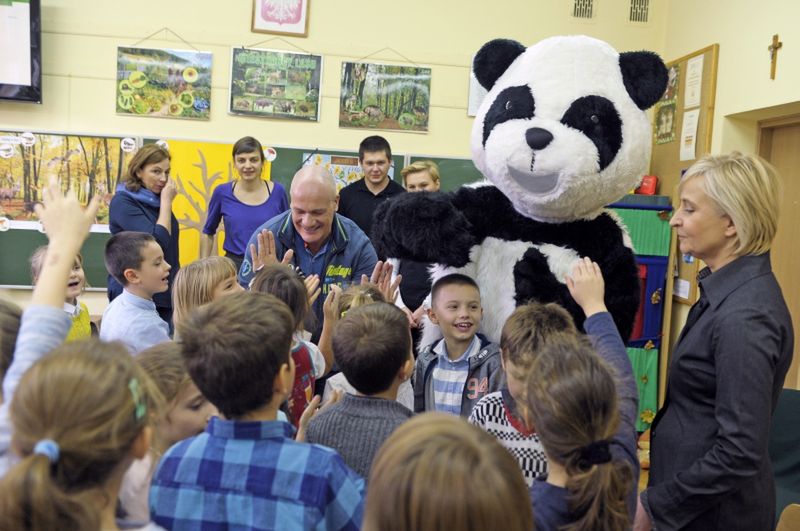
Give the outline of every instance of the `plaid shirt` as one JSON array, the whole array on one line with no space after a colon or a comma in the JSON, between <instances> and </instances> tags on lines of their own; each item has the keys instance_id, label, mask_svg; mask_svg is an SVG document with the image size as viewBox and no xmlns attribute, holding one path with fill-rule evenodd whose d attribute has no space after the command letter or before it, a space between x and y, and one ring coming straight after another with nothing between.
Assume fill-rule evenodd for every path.
<instances>
[{"instance_id":1,"label":"plaid shirt","mask_svg":"<svg viewBox=\"0 0 800 531\"><path fill-rule=\"evenodd\" d=\"M292 426L282 421L248 422L231 421L213 417L204 433L180 442L169 449L162 459L153 478L149 498L151 515L154 522L170 530L340 530L356 530L360 528L363 513L364 481L347 467L336 451L320 446L296 442L290 438L294 430Z\"/></svg>"}]
</instances>

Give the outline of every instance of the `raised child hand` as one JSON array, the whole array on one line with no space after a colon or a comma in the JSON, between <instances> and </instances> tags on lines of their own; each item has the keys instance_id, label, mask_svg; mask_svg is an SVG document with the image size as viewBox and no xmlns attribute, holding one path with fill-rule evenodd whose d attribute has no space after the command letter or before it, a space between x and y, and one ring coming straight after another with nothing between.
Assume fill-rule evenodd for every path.
<instances>
[{"instance_id":1,"label":"raised child hand","mask_svg":"<svg viewBox=\"0 0 800 531\"><path fill-rule=\"evenodd\" d=\"M566 283L570 293L575 301L583 310L586 317L598 313L607 311L604 300L604 280L599 265L586 256L576 262L570 275L566 277Z\"/></svg>"},{"instance_id":2,"label":"raised child hand","mask_svg":"<svg viewBox=\"0 0 800 531\"><path fill-rule=\"evenodd\" d=\"M321 293L320 282L320 277L317 275L312 275L305 278L304 282L308 295L308 299L309 305L313 305Z\"/></svg>"},{"instance_id":3,"label":"raised child hand","mask_svg":"<svg viewBox=\"0 0 800 531\"><path fill-rule=\"evenodd\" d=\"M75 194L71 189L65 196L56 181L52 181L42 190L43 203L35 205L35 211L43 226L51 246L57 244L68 244L76 255L89 233L89 229L96 219L96 214L100 204L100 196L96 194L85 209L80 205ZM70 260L75 258L71 255Z\"/></svg>"}]
</instances>

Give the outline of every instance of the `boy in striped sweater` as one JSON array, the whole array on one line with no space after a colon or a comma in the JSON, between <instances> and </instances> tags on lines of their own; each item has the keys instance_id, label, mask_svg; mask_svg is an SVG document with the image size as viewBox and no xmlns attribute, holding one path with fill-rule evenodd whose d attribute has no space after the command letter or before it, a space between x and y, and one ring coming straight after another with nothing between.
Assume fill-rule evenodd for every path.
<instances>
[{"instance_id":1,"label":"boy in striped sweater","mask_svg":"<svg viewBox=\"0 0 800 531\"><path fill-rule=\"evenodd\" d=\"M535 478L547 473L547 459L534 427L527 424L524 408L524 398L523 394L525 377L536 356L550 339L557 334L578 334L570 315L560 306L554 303L530 303L516 308L503 327L500 344L502 365L506 378L506 383L501 390L487 395L476 404L469 418L471 423L479 426L495 437L517 459L526 481L530 487Z\"/></svg>"}]
</instances>

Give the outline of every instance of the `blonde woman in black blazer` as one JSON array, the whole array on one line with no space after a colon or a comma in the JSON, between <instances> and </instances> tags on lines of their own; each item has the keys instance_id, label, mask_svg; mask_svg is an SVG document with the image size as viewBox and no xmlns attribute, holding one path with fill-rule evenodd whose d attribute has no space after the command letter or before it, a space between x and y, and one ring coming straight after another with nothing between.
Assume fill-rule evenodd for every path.
<instances>
[{"instance_id":1,"label":"blonde woman in black blazer","mask_svg":"<svg viewBox=\"0 0 800 531\"><path fill-rule=\"evenodd\" d=\"M677 529L741 531L771 530L774 526L775 496L774 478L767 450L771 420L793 353L793 332L791 319L779 286L771 270L769 248L776 232L780 194L779 178L773 168L758 157L736 153L720 156L708 156L696 162L685 174L679 186L680 205L670 224L677 230L681 252L702 260L708 265L699 274L700 299L692 308L672 356L665 403L652 425L649 487L641 494L634 529L638 531L654 528L660 531Z\"/></svg>"}]
</instances>

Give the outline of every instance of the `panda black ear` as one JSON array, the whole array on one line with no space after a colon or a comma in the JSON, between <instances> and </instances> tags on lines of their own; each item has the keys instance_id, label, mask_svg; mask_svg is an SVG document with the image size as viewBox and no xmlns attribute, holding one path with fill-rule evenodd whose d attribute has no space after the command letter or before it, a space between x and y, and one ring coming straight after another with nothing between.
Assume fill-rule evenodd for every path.
<instances>
[{"instance_id":1,"label":"panda black ear","mask_svg":"<svg viewBox=\"0 0 800 531\"><path fill-rule=\"evenodd\" d=\"M660 99L667 88L668 76L667 69L660 57L656 53L645 51L625 52L620 54L619 63L625 87L629 95L639 108L644 110L650 107Z\"/></svg>"},{"instance_id":2,"label":"panda black ear","mask_svg":"<svg viewBox=\"0 0 800 531\"><path fill-rule=\"evenodd\" d=\"M515 40L503 39L495 39L483 45L476 55L473 62L473 71L478 81L485 89L490 90L497 80L508 68L512 64L514 60L526 50L525 46Z\"/></svg>"}]
</instances>

